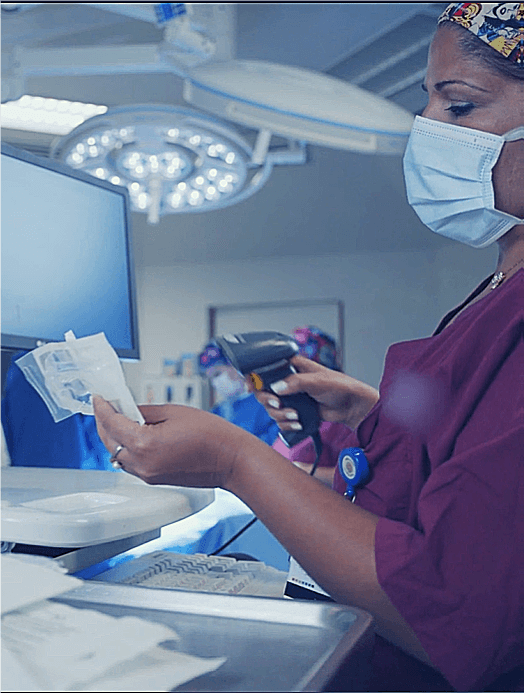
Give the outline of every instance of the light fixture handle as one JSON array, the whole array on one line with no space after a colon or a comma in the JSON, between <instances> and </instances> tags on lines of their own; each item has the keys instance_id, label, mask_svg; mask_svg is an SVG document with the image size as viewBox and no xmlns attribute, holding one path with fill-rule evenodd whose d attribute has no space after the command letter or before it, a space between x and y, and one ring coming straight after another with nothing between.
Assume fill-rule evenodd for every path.
<instances>
[{"instance_id":1,"label":"light fixture handle","mask_svg":"<svg viewBox=\"0 0 524 693\"><path fill-rule=\"evenodd\" d=\"M149 186L149 190L151 197L151 201L148 214L148 222L152 224L156 224L159 222L161 198L162 198L162 177L158 175L154 175L150 177Z\"/></svg>"}]
</instances>

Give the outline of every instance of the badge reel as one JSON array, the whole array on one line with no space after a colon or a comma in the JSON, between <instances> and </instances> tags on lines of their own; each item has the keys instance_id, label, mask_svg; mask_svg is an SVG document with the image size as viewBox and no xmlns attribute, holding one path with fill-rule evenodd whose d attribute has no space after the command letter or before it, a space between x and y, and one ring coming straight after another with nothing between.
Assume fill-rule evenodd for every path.
<instances>
[{"instance_id":1,"label":"badge reel","mask_svg":"<svg viewBox=\"0 0 524 693\"><path fill-rule=\"evenodd\" d=\"M355 501L356 493L356 487L364 482L369 475L369 465L364 451L358 447L344 448L340 454L338 460L338 468L340 473L346 484L346 489L344 496L353 502Z\"/></svg>"},{"instance_id":2,"label":"badge reel","mask_svg":"<svg viewBox=\"0 0 524 693\"><path fill-rule=\"evenodd\" d=\"M344 494L352 503L355 499L357 486L362 484L369 477L369 465L364 451L360 447L344 448L338 457L338 469L346 484L346 490ZM314 600L324 600L333 601L329 594L318 585L290 555L290 566L284 593L284 597Z\"/></svg>"}]
</instances>

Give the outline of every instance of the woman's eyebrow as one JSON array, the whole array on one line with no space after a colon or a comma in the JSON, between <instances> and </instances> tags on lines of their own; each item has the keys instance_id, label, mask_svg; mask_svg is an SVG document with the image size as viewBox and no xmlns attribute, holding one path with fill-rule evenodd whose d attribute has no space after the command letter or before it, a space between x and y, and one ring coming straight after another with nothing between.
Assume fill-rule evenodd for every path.
<instances>
[{"instance_id":1,"label":"woman's eyebrow","mask_svg":"<svg viewBox=\"0 0 524 693\"><path fill-rule=\"evenodd\" d=\"M435 90L439 92L445 87L452 85L459 85L463 86L483 92L487 93L489 91L480 87L473 85L462 80L445 80L435 84ZM421 86L426 93L428 90L426 84L423 83Z\"/></svg>"}]
</instances>

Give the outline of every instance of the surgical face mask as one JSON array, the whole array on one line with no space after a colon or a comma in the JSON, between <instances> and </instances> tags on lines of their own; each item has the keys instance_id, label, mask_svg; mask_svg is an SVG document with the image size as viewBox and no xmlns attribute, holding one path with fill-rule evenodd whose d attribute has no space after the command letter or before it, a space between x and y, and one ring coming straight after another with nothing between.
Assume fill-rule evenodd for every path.
<instances>
[{"instance_id":1,"label":"surgical face mask","mask_svg":"<svg viewBox=\"0 0 524 693\"><path fill-rule=\"evenodd\" d=\"M237 397L244 393L245 387L244 383L238 380L232 379L227 372L223 372L211 379L212 386L220 397L226 398Z\"/></svg>"},{"instance_id":2,"label":"surgical face mask","mask_svg":"<svg viewBox=\"0 0 524 693\"><path fill-rule=\"evenodd\" d=\"M424 224L434 232L477 248L485 247L499 238L515 225L524 223L523 219L495 209L495 197L492 179L492 172L505 142L524 139L524 125L501 136L417 116L414 123L404 156L404 172L408 201Z\"/></svg>"}]
</instances>

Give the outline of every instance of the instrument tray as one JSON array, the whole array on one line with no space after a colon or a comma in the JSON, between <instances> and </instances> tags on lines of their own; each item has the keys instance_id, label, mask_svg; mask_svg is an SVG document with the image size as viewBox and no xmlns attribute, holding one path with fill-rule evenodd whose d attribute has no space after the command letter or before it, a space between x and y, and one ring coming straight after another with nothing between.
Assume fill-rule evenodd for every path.
<instances>
[{"instance_id":1,"label":"instrument tray","mask_svg":"<svg viewBox=\"0 0 524 693\"><path fill-rule=\"evenodd\" d=\"M90 582L53 599L76 607L94 609L113 616L134 616L165 624L174 629L180 637L178 648L182 652L202 657L227 657L225 663L215 671L196 678L178 687L176 691L364 691L374 634L371 616L362 610L332 603L259 597L235 596Z\"/></svg>"}]
</instances>

